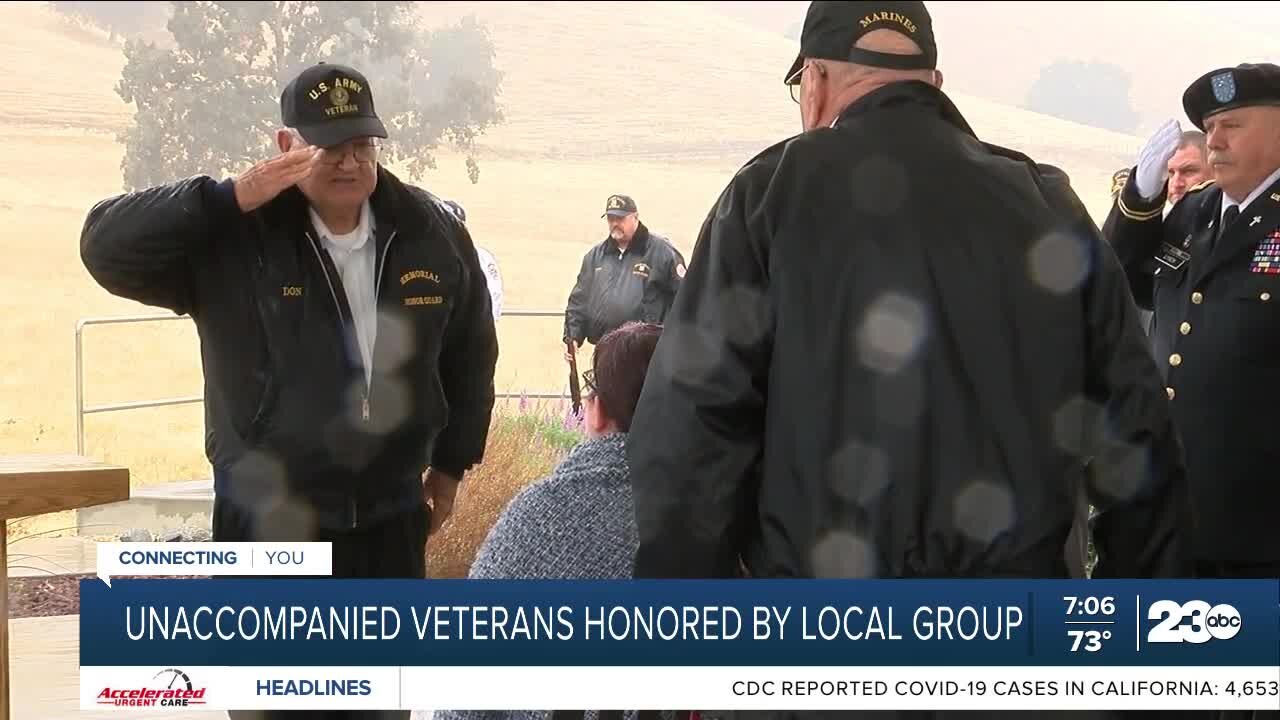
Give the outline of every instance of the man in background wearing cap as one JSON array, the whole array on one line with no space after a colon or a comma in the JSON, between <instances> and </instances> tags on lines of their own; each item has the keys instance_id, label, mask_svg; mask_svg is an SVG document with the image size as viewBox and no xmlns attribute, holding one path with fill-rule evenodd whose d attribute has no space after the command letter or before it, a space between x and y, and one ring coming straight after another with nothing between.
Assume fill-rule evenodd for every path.
<instances>
[{"instance_id":1,"label":"man in background wearing cap","mask_svg":"<svg viewBox=\"0 0 1280 720\"><path fill-rule=\"evenodd\" d=\"M609 236L585 254L574 286L569 296L566 309L563 341L579 349L585 340L594 344L607 333L629 321L661 324L669 311L685 274L685 264L681 254L668 239L651 231L639 218L635 201L627 195L610 195L603 216L607 221ZM566 361L573 359L566 346Z\"/></svg>"},{"instance_id":2,"label":"man in background wearing cap","mask_svg":"<svg viewBox=\"0 0 1280 720\"><path fill-rule=\"evenodd\" d=\"M467 229L427 191L405 184L378 163L378 139L388 136L375 111L371 85L357 70L333 63L307 68L286 87L281 98L283 128L274 137L281 153L228 180L196 177L103 200L89 211L81 237L83 263L98 283L117 296L191 315L199 330L206 387L207 450L215 477L214 541L333 541L333 576L424 578L426 536L448 518L458 483L467 469L481 460L494 399L493 379L498 349L483 272Z\"/></svg>"},{"instance_id":3,"label":"man in background wearing cap","mask_svg":"<svg viewBox=\"0 0 1280 720\"><path fill-rule=\"evenodd\" d=\"M1248 64L1210 71L1193 82L1182 96L1188 120L1207 133L1208 160L1216 181L1190 189L1164 218L1166 188L1145 167L1162 167L1177 147L1180 130L1175 122L1165 127L1147 146L1119 196L1111 241L1127 270L1137 303L1154 311L1152 340L1185 451L1197 519L1194 538L1201 577L1280 577L1280 538L1275 519L1280 516L1280 483L1275 482L1280 456L1272 429L1280 392L1275 380L1280 374L1280 65Z\"/></svg>"},{"instance_id":4,"label":"man in background wearing cap","mask_svg":"<svg viewBox=\"0 0 1280 720\"><path fill-rule=\"evenodd\" d=\"M1095 531L1099 577L1178 576L1188 569L1180 537L1185 498L1174 429L1122 270L1061 173L978 140L940 87L930 17L920 2L814 2L805 20L799 56L787 76L806 131L763 152L738 172L709 214L651 366L628 443L640 545L635 562L636 577L731 577L741 567L755 577L1068 577L1064 553L1088 457L1095 458L1088 498L1100 509ZM1135 452L1151 463L1136 471L1125 465Z\"/></svg>"}]
</instances>

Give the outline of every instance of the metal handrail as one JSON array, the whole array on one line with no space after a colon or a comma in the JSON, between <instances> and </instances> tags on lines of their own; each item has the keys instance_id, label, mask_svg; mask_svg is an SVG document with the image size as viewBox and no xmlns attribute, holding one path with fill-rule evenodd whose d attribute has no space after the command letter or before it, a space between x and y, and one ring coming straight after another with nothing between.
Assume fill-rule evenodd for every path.
<instances>
[{"instance_id":1,"label":"metal handrail","mask_svg":"<svg viewBox=\"0 0 1280 720\"><path fill-rule=\"evenodd\" d=\"M98 325L180 320L190 320L189 315L157 315L153 314L110 317L82 318L77 322L75 336L75 374L77 453L84 456L85 450L84 416L88 414L102 413L128 409L132 409L137 406L152 407L202 402L204 398L175 398L153 401L136 402L98 405L87 409L84 404L83 387L83 331L86 326Z\"/></svg>"},{"instance_id":2,"label":"metal handrail","mask_svg":"<svg viewBox=\"0 0 1280 720\"><path fill-rule=\"evenodd\" d=\"M96 325L121 324L181 320L191 320L190 315L150 314L83 318L77 322L75 334L75 374L77 454L85 454L84 419L86 415L146 408L202 403L204 396L189 396L151 400L131 401L85 406L83 390L83 332L86 327ZM568 394L563 391L556 393L548 392L526 393L496 393L496 399L512 399L521 398L547 400L565 399ZM546 310L511 310L503 312L501 317L563 317L563 312Z\"/></svg>"}]
</instances>

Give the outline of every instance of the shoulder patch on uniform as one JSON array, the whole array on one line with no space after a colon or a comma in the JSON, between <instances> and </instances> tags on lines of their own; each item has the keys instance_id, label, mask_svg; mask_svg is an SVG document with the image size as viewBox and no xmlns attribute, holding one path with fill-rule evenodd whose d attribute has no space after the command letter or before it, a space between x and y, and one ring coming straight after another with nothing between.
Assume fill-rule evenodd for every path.
<instances>
[{"instance_id":1,"label":"shoulder patch on uniform","mask_svg":"<svg viewBox=\"0 0 1280 720\"><path fill-rule=\"evenodd\" d=\"M1215 179L1210 179L1193 186L1186 191L1188 193L1197 192L1205 189L1210 187L1215 184Z\"/></svg>"},{"instance_id":2,"label":"shoulder patch on uniform","mask_svg":"<svg viewBox=\"0 0 1280 720\"><path fill-rule=\"evenodd\" d=\"M1131 172L1131 168L1125 168L1113 174L1111 192L1113 199L1119 196L1123 190Z\"/></svg>"},{"instance_id":3,"label":"shoulder patch on uniform","mask_svg":"<svg viewBox=\"0 0 1280 720\"><path fill-rule=\"evenodd\" d=\"M675 267L675 273L678 278L684 278L686 271L686 266L682 263L677 263Z\"/></svg>"}]
</instances>

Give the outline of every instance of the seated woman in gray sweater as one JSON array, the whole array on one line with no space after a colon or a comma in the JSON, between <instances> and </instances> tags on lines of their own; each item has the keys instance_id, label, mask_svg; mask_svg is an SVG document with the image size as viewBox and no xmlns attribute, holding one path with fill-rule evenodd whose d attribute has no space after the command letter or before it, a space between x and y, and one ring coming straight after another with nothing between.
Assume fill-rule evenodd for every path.
<instances>
[{"instance_id":1,"label":"seated woman in gray sweater","mask_svg":"<svg viewBox=\"0 0 1280 720\"><path fill-rule=\"evenodd\" d=\"M516 495L494 525L477 554L470 571L471 578L512 579L630 579L634 552L638 542L625 451L626 437L652 355L662 329L659 325L631 322L603 336L593 351L592 369L584 373L585 396L584 401L586 439L572 449L550 476L534 482Z\"/></svg>"},{"instance_id":2,"label":"seated woman in gray sweater","mask_svg":"<svg viewBox=\"0 0 1280 720\"><path fill-rule=\"evenodd\" d=\"M661 329L660 325L630 322L605 335L595 347L591 369L583 374L587 394L584 398L586 440L575 446L549 476L534 482L512 499L488 534L471 566L469 577L485 579L629 579L632 575L633 555L638 544L625 450L627 433ZM436 711L433 720L548 720L552 713L541 711ZM659 716L667 720L688 716L667 712ZM605 720L596 713L587 711L586 720ZM627 720L641 720L635 712L622 715Z\"/></svg>"}]
</instances>

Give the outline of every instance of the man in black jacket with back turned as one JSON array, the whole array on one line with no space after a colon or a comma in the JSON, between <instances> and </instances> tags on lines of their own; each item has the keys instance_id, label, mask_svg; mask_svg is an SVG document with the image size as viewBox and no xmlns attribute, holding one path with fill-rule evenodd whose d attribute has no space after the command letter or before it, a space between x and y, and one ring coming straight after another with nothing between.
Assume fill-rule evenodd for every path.
<instances>
[{"instance_id":1,"label":"man in black jacket with back turned","mask_svg":"<svg viewBox=\"0 0 1280 720\"><path fill-rule=\"evenodd\" d=\"M426 536L446 520L462 473L482 459L494 398L493 379L498 349L484 276L468 231L440 201L421 189L404 184L378 163L378 139L386 137L367 80L353 68L321 63L302 72L285 90L281 98L284 128L276 134L281 154L221 183L205 175L116 197L94 205L82 230L82 259L93 278L113 294L192 316L199 331L206 384L207 450L215 475L214 540L333 541L335 576L424 578Z\"/></svg>"},{"instance_id":2,"label":"man in black jacket with back turned","mask_svg":"<svg viewBox=\"0 0 1280 720\"><path fill-rule=\"evenodd\" d=\"M929 15L919 2L815 2L806 17L801 53L788 76L807 131L766 150L737 173L707 218L649 371L628 443L639 538L636 577L726 577L744 569L755 577L1067 577L1064 549L1083 486L1099 511L1094 534L1100 557L1095 577L1180 577L1191 572L1185 539L1189 511L1180 453L1165 397L1120 266L1061 173L979 140L941 89Z\"/></svg>"}]
</instances>

